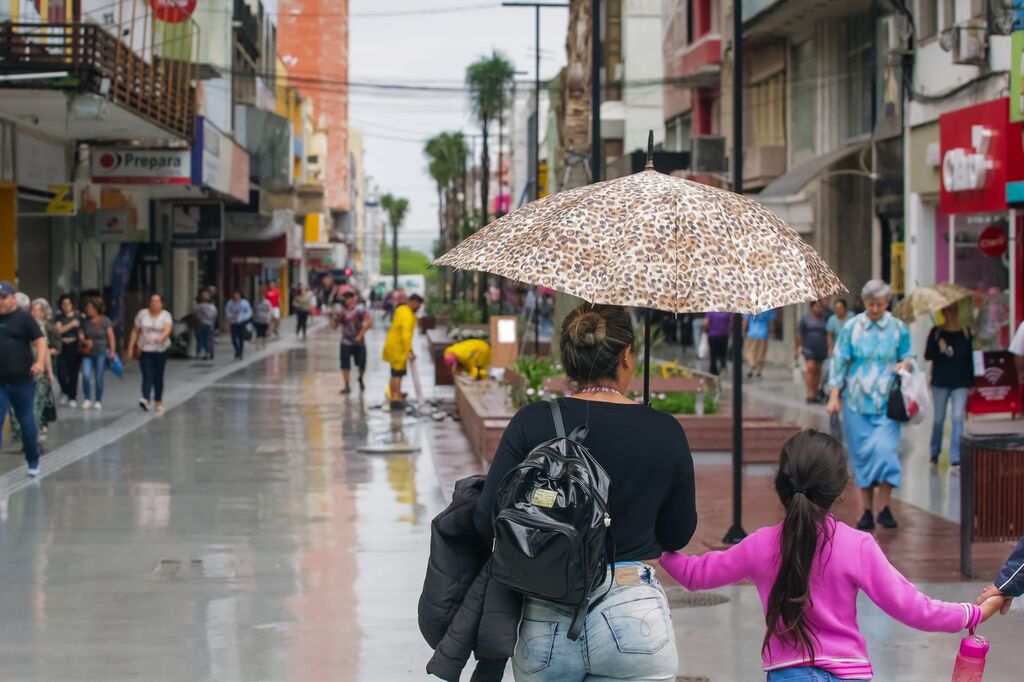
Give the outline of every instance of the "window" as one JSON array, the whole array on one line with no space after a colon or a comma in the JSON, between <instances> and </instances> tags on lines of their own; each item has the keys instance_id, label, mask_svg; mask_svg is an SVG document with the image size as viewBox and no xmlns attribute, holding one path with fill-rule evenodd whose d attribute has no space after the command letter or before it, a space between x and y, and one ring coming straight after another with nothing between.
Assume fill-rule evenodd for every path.
<instances>
[{"instance_id":1,"label":"window","mask_svg":"<svg viewBox=\"0 0 1024 682\"><path fill-rule=\"evenodd\" d=\"M919 41L934 37L937 33L938 19L937 14L938 8L936 0L918 0L918 11L915 20L917 28L917 37Z\"/></svg>"},{"instance_id":2,"label":"window","mask_svg":"<svg viewBox=\"0 0 1024 682\"><path fill-rule=\"evenodd\" d=\"M784 109L784 74L779 73L750 85L750 106L753 123L752 138L751 143L755 145L772 146L785 146Z\"/></svg>"},{"instance_id":3,"label":"window","mask_svg":"<svg viewBox=\"0 0 1024 682\"><path fill-rule=\"evenodd\" d=\"M849 73L846 80L846 136L848 140L862 137L871 133L872 123L872 85L874 49L872 37L872 20L869 14L852 17L846 21L846 62Z\"/></svg>"},{"instance_id":4,"label":"window","mask_svg":"<svg viewBox=\"0 0 1024 682\"><path fill-rule=\"evenodd\" d=\"M690 150L692 123L691 113L685 113L670 119L666 124L666 135L665 146L667 151L673 151L678 152Z\"/></svg>"},{"instance_id":5,"label":"window","mask_svg":"<svg viewBox=\"0 0 1024 682\"><path fill-rule=\"evenodd\" d=\"M942 23L941 23L943 31L949 31L955 24L955 0L943 0L943 10Z\"/></svg>"},{"instance_id":6,"label":"window","mask_svg":"<svg viewBox=\"0 0 1024 682\"><path fill-rule=\"evenodd\" d=\"M809 40L794 46L792 58L792 92L791 145L794 156L801 151L815 153L817 113L817 65L813 40Z\"/></svg>"}]
</instances>

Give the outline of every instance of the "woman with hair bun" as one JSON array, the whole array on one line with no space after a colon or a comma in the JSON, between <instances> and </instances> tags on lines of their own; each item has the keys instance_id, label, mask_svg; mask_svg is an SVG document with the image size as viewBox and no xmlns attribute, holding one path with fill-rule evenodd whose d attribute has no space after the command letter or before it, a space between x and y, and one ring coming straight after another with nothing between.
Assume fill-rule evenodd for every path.
<instances>
[{"instance_id":1,"label":"woman with hair bun","mask_svg":"<svg viewBox=\"0 0 1024 682\"><path fill-rule=\"evenodd\" d=\"M574 387L574 396L558 399L567 432L586 423L590 432L583 443L610 477L610 527L615 550L615 567L592 596L595 602L585 620L586 637L572 642L565 636L574 617L564 606L527 596L512 667L517 681L608 679L672 680L677 675L678 659L668 602L653 569L662 553L686 547L696 527L693 461L683 429L675 418L635 402L624 395L638 365L632 322L623 307L584 304L566 316L560 338L561 361ZM493 537L494 497L502 478L537 446L557 436L548 404L539 403L526 406L513 417L498 447L474 516L476 529L487 538Z\"/></svg>"}]
</instances>

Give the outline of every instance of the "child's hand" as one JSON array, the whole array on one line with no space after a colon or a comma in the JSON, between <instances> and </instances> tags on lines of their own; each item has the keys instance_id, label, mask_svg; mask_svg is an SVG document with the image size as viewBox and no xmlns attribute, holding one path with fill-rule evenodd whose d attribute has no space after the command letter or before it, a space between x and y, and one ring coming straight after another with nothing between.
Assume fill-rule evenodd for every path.
<instances>
[{"instance_id":1,"label":"child's hand","mask_svg":"<svg viewBox=\"0 0 1024 682\"><path fill-rule=\"evenodd\" d=\"M1007 609L1011 600L1001 595L989 597L980 605L983 613L981 622L985 622L998 612L1000 612L1004 607Z\"/></svg>"},{"instance_id":2,"label":"child's hand","mask_svg":"<svg viewBox=\"0 0 1024 682\"><path fill-rule=\"evenodd\" d=\"M1012 603L1013 599L1012 597L1007 597L994 585L990 585L983 590L977 599L975 603L980 606L989 598L995 596L1003 597L1003 602L1000 611L1000 615L1006 615Z\"/></svg>"}]
</instances>

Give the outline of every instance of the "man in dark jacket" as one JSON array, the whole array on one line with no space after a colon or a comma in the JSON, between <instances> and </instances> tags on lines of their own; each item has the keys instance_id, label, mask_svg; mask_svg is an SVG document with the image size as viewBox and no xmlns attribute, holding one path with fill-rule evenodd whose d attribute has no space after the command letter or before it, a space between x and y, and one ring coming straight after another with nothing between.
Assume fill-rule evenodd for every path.
<instances>
[{"instance_id":1,"label":"man in dark jacket","mask_svg":"<svg viewBox=\"0 0 1024 682\"><path fill-rule=\"evenodd\" d=\"M507 660L514 652L522 605L521 595L489 579L490 544L475 531L473 514L485 481L484 476L473 476L457 481L451 504L432 521L430 553L423 591L418 604L418 618L421 634L435 652L427 666L427 672L448 681L457 682L471 654L475 652L478 663L472 677L473 682L501 681Z\"/></svg>"},{"instance_id":2,"label":"man in dark jacket","mask_svg":"<svg viewBox=\"0 0 1024 682\"><path fill-rule=\"evenodd\" d=\"M997 577L995 583L984 590L975 603L980 604L990 597L1002 595L1006 597L999 613L1004 615L1008 612L1013 598L1020 597L1024 592L1024 538L1022 538L1017 545Z\"/></svg>"}]
</instances>

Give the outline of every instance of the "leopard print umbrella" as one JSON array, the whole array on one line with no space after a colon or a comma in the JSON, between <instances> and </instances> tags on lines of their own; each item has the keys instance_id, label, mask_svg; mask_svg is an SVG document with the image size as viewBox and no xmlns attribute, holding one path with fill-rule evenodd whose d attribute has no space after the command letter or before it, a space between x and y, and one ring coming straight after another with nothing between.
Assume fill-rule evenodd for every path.
<instances>
[{"instance_id":1,"label":"leopard print umbrella","mask_svg":"<svg viewBox=\"0 0 1024 682\"><path fill-rule=\"evenodd\" d=\"M846 292L846 288L818 254L777 216L752 199L649 169L626 177L568 190L533 202L491 223L436 260L433 265L496 274L517 282L549 287L594 303L656 309L675 313L712 311L754 313Z\"/></svg>"}]
</instances>

